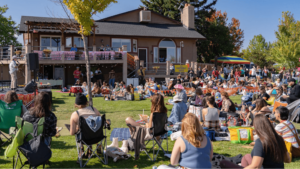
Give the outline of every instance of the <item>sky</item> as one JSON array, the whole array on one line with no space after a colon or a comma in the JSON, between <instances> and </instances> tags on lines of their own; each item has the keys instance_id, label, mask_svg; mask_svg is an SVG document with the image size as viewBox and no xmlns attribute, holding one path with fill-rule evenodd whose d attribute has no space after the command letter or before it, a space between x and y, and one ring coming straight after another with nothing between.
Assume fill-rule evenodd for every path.
<instances>
[{"instance_id":1,"label":"sky","mask_svg":"<svg viewBox=\"0 0 300 169\"><path fill-rule=\"evenodd\" d=\"M244 32L244 42L242 48L243 49L247 48L250 40L256 35L262 34L265 37L266 41L274 42L276 40L275 33L276 30L283 11L290 11L296 20L300 20L300 12L299 8L300 4L300 0L218 0L215 8L223 12L227 12L229 22L233 17L239 20L241 24L240 27ZM6 5L10 8L4 16L11 16L19 25L22 15L26 16L57 17L66 17L61 7L50 0L0 0L0 6ZM98 14L93 19L100 19L128 11L136 9L143 4L138 0L118 0L118 3L110 5L103 13ZM18 40L23 43L22 36L19 36Z\"/></svg>"}]
</instances>

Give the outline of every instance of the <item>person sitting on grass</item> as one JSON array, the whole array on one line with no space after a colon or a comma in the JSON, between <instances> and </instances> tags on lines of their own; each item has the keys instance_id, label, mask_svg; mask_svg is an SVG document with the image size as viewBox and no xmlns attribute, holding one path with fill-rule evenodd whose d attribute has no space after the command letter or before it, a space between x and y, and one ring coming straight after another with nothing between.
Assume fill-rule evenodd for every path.
<instances>
[{"instance_id":1,"label":"person sitting on grass","mask_svg":"<svg viewBox=\"0 0 300 169\"><path fill-rule=\"evenodd\" d=\"M25 106L23 104L21 99L20 101L16 92L12 90L11 90L7 92L4 97L4 100L3 101L7 104L3 106L8 107L10 107L10 108L5 110L8 111L4 113L9 113L10 111L14 111L14 109L18 108L14 106L18 105L16 104L11 104L12 103L17 103L19 100L21 107L21 113L20 117L24 116L23 115L27 110ZM11 105L9 106L7 105L9 104ZM11 108L12 107L14 108Z\"/></svg>"},{"instance_id":2,"label":"person sitting on grass","mask_svg":"<svg viewBox=\"0 0 300 169\"><path fill-rule=\"evenodd\" d=\"M35 99L34 106L26 112L23 116L23 120L24 120L31 123L36 123L43 117L45 118L44 129L44 130L43 134L46 145L50 146L51 141L53 136L55 136L57 132L56 126L57 124L57 118L53 112L51 112L51 99L47 92L42 92L38 94Z\"/></svg>"},{"instance_id":3,"label":"person sitting on grass","mask_svg":"<svg viewBox=\"0 0 300 169\"><path fill-rule=\"evenodd\" d=\"M94 96L96 97L101 95L101 89L96 82L95 84L94 82L94 86L92 91L91 91Z\"/></svg>"},{"instance_id":4,"label":"person sitting on grass","mask_svg":"<svg viewBox=\"0 0 300 169\"><path fill-rule=\"evenodd\" d=\"M179 164L180 168L203 168L207 169L212 167L211 161L213 156L213 146L210 140L206 135L203 128L201 127L200 122L196 116L192 113L187 113L182 120L182 124L181 128L182 132L182 136L177 139L174 145L171 156L170 162L172 166L168 166L164 165L159 166L158 169L167 169L178 168L174 166Z\"/></svg>"},{"instance_id":5,"label":"person sitting on grass","mask_svg":"<svg viewBox=\"0 0 300 169\"><path fill-rule=\"evenodd\" d=\"M195 94L196 92L194 99L191 100L195 101L195 105L202 105L204 96L202 91L201 88L197 88Z\"/></svg>"},{"instance_id":6,"label":"person sitting on grass","mask_svg":"<svg viewBox=\"0 0 300 169\"><path fill-rule=\"evenodd\" d=\"M176 95L180 96L178 97L181 98L184 103L187 103L187 96L186 91L185 91L183 86L180 84L175 85L174 87L176 90ZM171 98L167 104L168 105L173 105L173 102Z\"/></svg>"},{"instance_id":7,"label":"person sitting on grass","mask_svg":"<svg viewBox=\"0 0 300 169\"><path fill-rule=\"evenodd\" d=\"M249 111L251 112L247 115L246 119L251 119L252 121L251 126L253 123L254 117L258 114L264 114L264 115L272 112L270 110L267 106L267 102L266 104L265 100L261 99L257 99L256 102L256 107L253 111L251 106L250 108L249 106Z\"/></svg>"},{"instance_id":8,"label":"person sitting on grass","mask_svg":"<svg viewBox=\"0 0 300 169\"><path fill-rule=\"evenodd\" d=\"M221 92L222 106L221 110L223 113L236 112L236 109L234 104L229 97L228 93L226 92Z\"/></svg>"},{"instance_id":9,"label":"person sitting on grass","mask_svg":"<svg viewBox=\"0 0 300 169\"><path fill-rule=\"evenodd\" d=\"M219 131L220 129L219 121L219 117L220 111L216 108L214 107L215 101L215 100L214 96L208 96L210 97L206 97L206 102L208 106L208 107L203 109L202 112L202 118L204 122L204 127L207 127L209 129L216 129L214 130Z\"/></svg>"},{"instance_id":10,"label":"person sitting on grass","mask_svg":"<svg viewBox=\"0 0 300 169\"><path fill-rule=\"evenodd\" d=\"M178 122L182 122L181 121L186 113L188 108L186 104L182 102L182 99L177 95L176 94L173 98L174 105L172 109L171 113L168 119L168 122L171 122L171 124L174 124Z\"/></svg>"},{"instance_id":11,"label":"person sitting on grass","mask_svg":"<svg viewBox=\"0 0 300 169\"><path fill-rule=\"evenodd\" d=\"M164 100L163 96L160 94L154 94L151 99L151 104L152 102L151 109L151 113L148 122L146 121L145 125L141 125L135 121L135 120L130 117L127 117L125 121L127 123L125 124L130 124L132 126L140 126L148 128L151 128L152 126L153 113L167 113L167 108L165 107Z\"/></svg>"},{"instance_id":12,"label":"person sitting on grass","mask_svg":"<svg viewBox=\"0 0 300 169\"><path fill-rule=\"evenodd\" d=\"M292 152L292 158L300 157L300 147L299 145L300 143L297 129L295 127L288 119L289 117L289 110L285 107L281 106L276 108L275 113L276 121L277 119L280 123L275 127L275 131L287 142L293 143L292 144L292 149L291 154Z\"/></svg>"},{"instance_id":13,"label":"person sitting on grass","mask_svg":"<svg viewBox=\"0 0 300 169\"><path fill-rule=\"evenodd\" d=\"M287 151L283 138L277 134L273 126L269 120L266 116L262 114L255 115L254 126L255 130L259 138L255 142L255 144L251 154L247 154L242 158L241 165L243 166L236 165L229 161L224 160L220 162L220 168L241 168L250 169L271 168L284 168L284 162L290 160L290 157Z\"/></svg>"},{"instance_id":14,"label":"person sitting on grass","mask_svg":"<svg viewBox=\"0 0 300 169\"><path fill-rule=\"evenodd\" d=\"M91 106L88 106L88 102L87 98L83 94L79 93L76 95L75 104L75 108L79 109L78 110L72 113L72 114L70 118L70 135L74 135L78 132L79 128L79 116L81 116L86 119L92 116L92 117L101 116L100 112L95 108ZM91 156L92 152L88 150L87 155L88 157ZM81 154L84 153L84 150L82 146L81 149Z\"/></svg>"}]
</instances>

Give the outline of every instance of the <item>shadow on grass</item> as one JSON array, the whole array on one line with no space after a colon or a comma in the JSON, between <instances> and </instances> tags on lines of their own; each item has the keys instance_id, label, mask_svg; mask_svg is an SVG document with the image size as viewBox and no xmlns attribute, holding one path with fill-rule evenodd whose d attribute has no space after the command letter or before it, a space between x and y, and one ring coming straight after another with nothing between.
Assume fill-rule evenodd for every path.
<instances>
[{"instance_id":1,"label":"shadow on grass","mask_svg":"<svg viewBox=\"0 0 300 169\"><path fill-rule=\"evenodd\" d=\"M53 141L51 144L51 149L76 149L76 148L75 144L74 146L68 145L66 145L66 142L60 141ZM75 142L75 137L74 140Z\"/></svg>"},{"instance_id":2,"label":"shadow on grass","mask_svg":"<svg viewBox=\"0 0 300 169\"><path fill-rule=\"evenodd\" d=\"M62 104L66 104L63 98L53 98L52 105L53 112L54 111L56 111L56 107L60 107L56 105Z\"/></svg>"}]
</instances>

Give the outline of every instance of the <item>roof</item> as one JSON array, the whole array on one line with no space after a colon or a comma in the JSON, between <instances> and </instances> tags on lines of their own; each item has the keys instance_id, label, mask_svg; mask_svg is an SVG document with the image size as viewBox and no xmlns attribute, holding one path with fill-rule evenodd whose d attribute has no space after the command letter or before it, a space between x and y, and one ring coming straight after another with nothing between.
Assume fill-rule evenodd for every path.
<instances>
[{"instance_id":1,"label":"roof","mask_svg":"<svg viewBox=\"0 0 300 169\"><path fill-rule=\"evenodd\" d=\"M96 30L96 34L105 35L109 35L130 36L151 37L157 37L178 38L187 38L200 39L204 39L206 38L197 32L198 31L193 30L189 30L180 25L155 24L143 24L139 23L117 22L95 22L95 25L97 25Z\"/></svg>"},{"instance_id":2,"label":"roof","mask_svg":"<svg viewBox=\"0 0 300 169\"><path fill-rule=\"evenodd\" d=\"M127 36L148 37L152 37L175 38L181 38L202 39L206 38L200 34L196 30L190 29L190 30L185 28L181 25L177 24L153 24L122 22L116 22L101 21L93 23L97 26L96 29L96 34L102 35L121 36ZM41 23L61 23L65 22L66 23L71 21L65 18L56 18L42 17L26 16L22 16L21 19L19 31L21 33L27 33L27 26L24 21L36 22ZM55 30L45 29L42 30L38 29L38 31L43 32L56 32ZM73 33L72 31L67 33Z\"/></svg>"},{"instance_id":3,"label":"roof","mask_svg":"<svg viewBox=\"0 0 300 169\"><path fill-rule=\"evenodd\" d=\"M37 22L42 23L66 23L70 22L70 20L66 18L55 18L45 17L29 16L22 16L21 18L19 31L20 33L24 33L27 32L27 24L26 26L25 21Z\"/></svg>"},{"instance_id":4,"label":"roof","mask_svg":"<svg viewBox=\"0 0 300 169\"><path fill-rule=\"evenodd\" d=\"M244 59L236 56L222 56L221 58L220 56L217 60L218 63L222 63L235 64L250 64L250 61ZM211 62L214 62L215 60L216 59L211 59Z\"/></svg>"},{"instance_id":5,"label":"roof","mask_svg":"<svg viewBox=\"0 0 300 169\"><path fill-rule=\"evenodd\" d=\"M109 19L122 15L133 12L138 11L144 10L143 8L139 8L137 9L136 9L122 13L116 15L110 16L109 17L98 20L95 22L109 21ZM182 25L182 23L173 19L170 18L154 11L147 9L150 11L152 12L150 13L154 13L158 15L159 15L159 16L169 20L175 23L175 24L179 24Z\"/></svg>"}]
</instances>

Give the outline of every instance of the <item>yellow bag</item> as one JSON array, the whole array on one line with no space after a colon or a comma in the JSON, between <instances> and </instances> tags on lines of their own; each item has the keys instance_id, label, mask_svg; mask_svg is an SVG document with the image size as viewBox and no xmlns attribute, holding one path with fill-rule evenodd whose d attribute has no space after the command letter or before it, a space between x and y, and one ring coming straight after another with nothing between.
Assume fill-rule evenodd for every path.
<instances>
[{"instance_id":1,"label":"yellow bag","mask_svg":"<svg viewBox=\"0 0 300 169\"><path fill-rule=\"evenodd\" d=\"M273 106L274 105L275 97L270 97L269 100L265 101L270 105Z\"/></svg>"},{"instance_id":2,"label":"yellow bag","mask_svg":"<svg viewBox=\"0 0 300 169\"><path fill-rule=\"evenodd\" d=\"M284 140L285 144L285 145L287 149L287 151L290 157L288 161L286 157L284 161L286 163L290 163L292 158L292 143L285 141Z\"/></svg>"},{"instance_id":3,"label":"yellow bag","mask_svg":"<svg viewBox=\"0 0 300 169\"><path fill-rule=\"evenodd\" d=\"M139 101L140 100L140 96L139 93L134 93L134 99L135 101Z\"/></svg>"},{"instance_id":4,"label":"yellow bag","mask_svg":"<svg viewBox=\"0 0 300 169\"><path fill-rule=\"evenodd\" d=\"M238 144L249 144L254 141L253 136L253 128L249 127L231 126L233 127L228 127L228 129L230 133L230 137L231 143Z\"/></svg>"}]
</instances>

